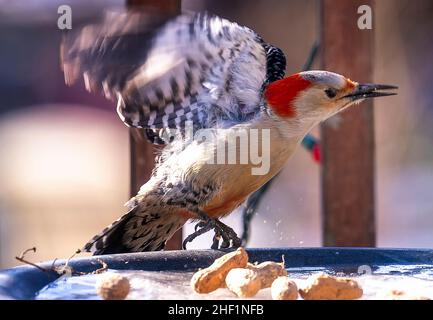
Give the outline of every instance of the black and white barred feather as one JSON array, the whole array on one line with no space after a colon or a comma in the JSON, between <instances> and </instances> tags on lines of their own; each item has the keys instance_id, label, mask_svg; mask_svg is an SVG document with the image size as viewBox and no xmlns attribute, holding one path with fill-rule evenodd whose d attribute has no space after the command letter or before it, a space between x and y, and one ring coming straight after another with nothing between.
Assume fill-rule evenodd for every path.
<instances>
[{"instance_id":1,"label":"black and white barred feather","mask_svg":"<svg viewBox=\"0 0 433 320\"><path fill-rule=\"evenodd\" d=\"M147 131L157 143L162 142L154 137L160 135L157 129L172 128L183 128L185 121L192 120L195 127L210 127L217 121L224 118L230 121L240 122L259 112L263 86L284 76L285 58L280 49L268 45L252 30L218 17L205 14L181 15L173 19L166 21L135 12L133 13L112 13L105 16L103 23L86 27L76 37L68 37L63 44L62 53L65 76L68 83L73 83L82 74L87 88L92 91L103 91L107 97L118 99L118 112L123 121L130 126L148 129L156 129L156 131Z\"/></svg>"},{"instance_id":2,"label":"black and white barred feather","mask_svg":"<svg viewBox=\"0 0 433 320\"><path fill-rule=\"evenodd\" d=\"M267 66L266 79L264 84L265 86L274 81L276 81L284 78L285 74L286 64L286 59L284 53L281 49L266 43L262 43L266 53L266 64Z\"/></svg>"}]
</instances>

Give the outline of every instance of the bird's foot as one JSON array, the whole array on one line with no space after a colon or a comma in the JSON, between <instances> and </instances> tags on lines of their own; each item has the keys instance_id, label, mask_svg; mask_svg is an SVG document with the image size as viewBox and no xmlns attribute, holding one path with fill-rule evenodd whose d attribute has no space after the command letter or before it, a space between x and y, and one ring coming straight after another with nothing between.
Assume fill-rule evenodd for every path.
<instances>
[{"instance_id":1,"label":"bird's foot","mask_svg":"<svg viewBox=\"0 0 433 320\"><path fill-rule=\"evenodd\" d=\"M236 248L240 247L242 243L241 239L237 236L236 232L230 227L218 220L216 220L217 228L213 229L215 230L215 235L213 239L212 249L220 249L229 248L231 247ZM219 245L220 239L222 239L222 242L220 246Z\"/></svg>"},{"instance_id":2,"label":"bird's foot","mask_svg":"<svg viewBox=\"0 0 433 320\"><path fill-rule=\"evenodd\" d=\"M213 229L215 232L213 239L213 243L210 249L222 249L232 247L236 248L241 246L241 241L234 230L228 226L216 219L207 218L208 219L198 222L195 227L195 232L184 239L183 244L183 249L186 249L186 244L192 241L199 236ZM221 239L222 239L221 245L219 244Z\"/></svg>"},{"instance_id":3,"label":"bird's foot","mask_svg":"<svg viewBox=\"0 0 433 320\"><path fill-rule=\"evenodd\" d=\"M186 244L193 241L194 239L203 234L213 229L213 227L212 223L213 219L210 219L206 221L201 221L196 224L194 228L195 230L196 231L185 238L182 244L183 249L186 250Z\"/></svg>"}]
</instances>

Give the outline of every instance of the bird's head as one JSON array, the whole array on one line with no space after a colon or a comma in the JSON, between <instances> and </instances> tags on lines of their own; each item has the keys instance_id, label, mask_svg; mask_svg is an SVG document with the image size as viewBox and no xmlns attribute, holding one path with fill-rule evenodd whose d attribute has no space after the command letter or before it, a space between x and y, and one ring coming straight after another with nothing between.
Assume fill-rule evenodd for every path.
<instances>
[{"instance_id":1,"label":"bird's head","mask_svg":"<svg viewBox=\"0 0 433 320\"><path fill-rule=\"evenodd\" d=\"M368 98L387 96L397 94L392 92L385 92L381 90L397 89L397 86L373 84L362 84L358 83L338 74L326 71L308 71L299 73L271 83L266 89L264 93L266 101L272 112L281 118L289 120L297 120L297 122L309 126L314 125L324 120L354 104Z\"/></svg>"}]
</instances>

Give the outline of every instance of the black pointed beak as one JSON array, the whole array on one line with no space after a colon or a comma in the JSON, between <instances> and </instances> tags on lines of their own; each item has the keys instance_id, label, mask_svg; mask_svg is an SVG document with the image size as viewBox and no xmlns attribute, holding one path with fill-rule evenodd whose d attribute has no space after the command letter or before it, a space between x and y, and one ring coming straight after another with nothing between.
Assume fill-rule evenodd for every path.
<instances>
[{"instance_id":1,"label":"black pointed beak","mask_svg":"<svg viewBox=\"0 0 433 320\"><path fill-rule=\"evenodd\" d=\"M361 99L388 96L395 95L398 93L394 92L385 92L381 90L394 90L399 88L397 86L380 84L359 84L353 92L343 97L344 98L349 98L353 101Z\"/></svg>"}]
</instances>

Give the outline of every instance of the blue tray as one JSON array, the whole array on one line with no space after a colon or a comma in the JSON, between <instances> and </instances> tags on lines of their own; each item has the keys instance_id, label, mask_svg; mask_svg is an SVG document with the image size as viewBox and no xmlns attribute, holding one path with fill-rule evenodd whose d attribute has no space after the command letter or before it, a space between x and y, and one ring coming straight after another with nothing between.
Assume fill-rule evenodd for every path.
<instances>
[{"instance_id":1,"label":"blue tray","mask_svg":"<svg viewBox=\"0 0 433 320\"><path fill-rule=\"evenodd\" d=\"M378 266L397 265L406 266L414 265L433 266L433 250L427 249L388 249L366 248L274 248L270 249L247 249L251 261L261 262L266 261L280 261L284 254L286 268L320 268L324 267L336 272L357 273L359 266L368 266L374 271ZM150 252L127 254L107 255L98 257L108 264L110 269L123 270L168 271L190 271L209 266L215 259L223 255L226 251L206 250L187 250L183 251ZM21 266L0 271L0 299L33 299L39 290L57 279L59 275L54 272L44 272L32 266ZM91 272L101 267L96 257L84 257L71 260L69 265L77 272ZM46 262L39 265L46 268L52 267L52 262ZM66 261L58 260L55 265L61 266Z\"/></svg>"}]
</instances>

